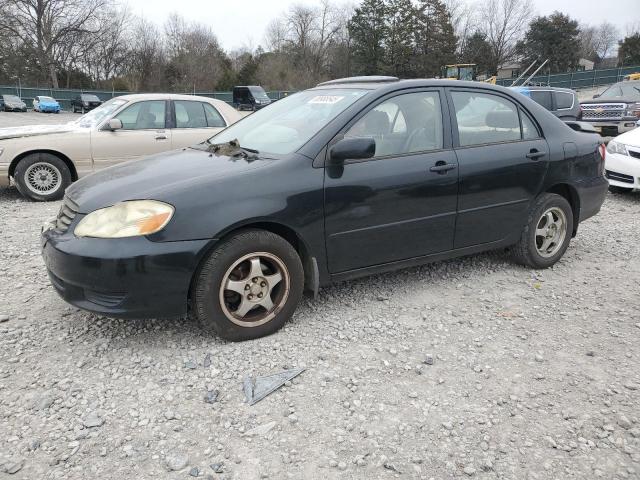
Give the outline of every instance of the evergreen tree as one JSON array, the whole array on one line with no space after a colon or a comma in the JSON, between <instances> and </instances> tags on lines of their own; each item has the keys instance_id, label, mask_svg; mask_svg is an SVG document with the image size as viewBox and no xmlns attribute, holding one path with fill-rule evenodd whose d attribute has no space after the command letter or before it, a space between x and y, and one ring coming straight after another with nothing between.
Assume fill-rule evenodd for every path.
<instances>
[{"instance_id":1,"label":"evergreen tree","mask_svg":"<svg viewBox=\"0 0 640 480\"><path fill-rule=\"evenodd\" d=\"M455 62L455 56L457 41L451 19L451 15L445 4L440 0L420 0L418 4L418 11L416 20L417 26L414 36L415 40L415 50L414 75L421 77L431 77L440 75L442 66Z\"/></svg>"},{"instance_id":2,"label":"evergreen tree","mask_svg":"<svg viewBox=\"0 0 640 480\"><path fill-rule=\"evenodd\" d=\"M478 74L483 74L492 75L496 73L492 69L492 65L494 64L492 48L487 39L485 33L477 32L467 38L467 39L461 50L460 61L464 63L473 63L477 64L477 70Z\"/></svg>"},{"instance_id":3,"label":"evergreen tree","mask_svg":"<svg viewBox=\"0 0 640 480\"><path fill-rule=\"evenodd\" d=\"M550 60L546 67L551 74L575 69L578 65L581 43L579 35L578 22L559 12L555 12L549 16L535 18L531 23L524 39L518 45L517 51L523 58L523 63L528 64L536 60Z\"/></svg>"},{"instance_id":4,"label":"evergreen tree","mask_svg":"<svg viewBox=\"0 0 640 480\"><path fill-rule=\"evenodd\" d=\"M380 74L385 71L385 41L388 37L388 28L386 22L387 8L383 0L364 0L360 7L355 9L355 13L349 22L348 28L352 41L352 47L354 66L354 71L359 74L370 75Z\"/></svg>"},{"instance_id":5,"label":"evergreen tree","mask_svg":"<svg viewBox=\"0 0 640 480\"><path fill-rule=\"evenodd\" d=\"M620 43L618 55L619 57L619 64L622 66L631 66L640 65L640 33L635 33L635 34L627 37Z\"/></svg>"},{"instance_id":6,"label":"evergreen tree","mask_svg":"<svg viewBox=\"0 0 640 480\"><path fill-rule=\"evenodd\" d=\"M385 43L385 54L386 71L394 76L405 77L412 76L411 63L414 51L413 38L413 33L417 27L416 20L418 12L410 0L389 0L387 7L388 14L387 21L387 37Z\"/></svg>"}]
</instances>

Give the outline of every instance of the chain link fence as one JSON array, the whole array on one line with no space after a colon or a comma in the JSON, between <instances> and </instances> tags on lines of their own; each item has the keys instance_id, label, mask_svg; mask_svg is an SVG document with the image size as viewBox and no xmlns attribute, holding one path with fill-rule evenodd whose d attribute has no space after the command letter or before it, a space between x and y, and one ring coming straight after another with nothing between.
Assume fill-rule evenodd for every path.
<instances>
[{"instance_id":1,"label":"chain link fence","mask_svg":"<svg viewBox=\"0 0 640 480\"><path fill-rule=\"evenodd\" d=\"M555 87L569 88L575 90L612 84L623 80L624 76L634 73L640 72L640 66L631 66L607 69L588 70L576 72L570 72L558 74L537 75L531 78L529 85L541 85ZM496 83L503 86L509 86L517 78L509 78L505 79L498 79ZM520 83L527 78L526 74Z\"/></svg>"}]
</instances>

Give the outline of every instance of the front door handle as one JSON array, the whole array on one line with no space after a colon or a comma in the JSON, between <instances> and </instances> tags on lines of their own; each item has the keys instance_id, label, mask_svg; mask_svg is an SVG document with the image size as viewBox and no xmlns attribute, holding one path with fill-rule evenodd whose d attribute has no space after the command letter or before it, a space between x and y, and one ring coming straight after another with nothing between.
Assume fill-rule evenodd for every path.
<instances>
[{"instance_id":1,"label":"front door handle","mask_svg":"<svg viewBox=\"0 0 640 480\"><path fill-rule=\"evenodd\" d=\"M438 161L435 165L430 168L430 171L433 172L441 174L445 174L446 173L450 170L457 168L457 164L450 164L443 161Z\"/></svg>"},{"instance_id":2,"label":"front door handle","mask_svg":"<svg viewBox=\"0 0 640 480\"><path fill-rule=\"evenodd\" d=\"M537 160L537 159L546 155L546 152L537 150L538 149L531 149L529 153L526 154L526 157L533 160Z\"/></svg>"},{"instance_id":3,"label":"front door handle","mask_svg":"<svg viewBox=\"0 0 640 480\"><path fill-rule=\"evenodd\" d=\"M167 139L166 135L156 135L155 138L157 140L165 140Z\"/></svg>"}]
</instances>

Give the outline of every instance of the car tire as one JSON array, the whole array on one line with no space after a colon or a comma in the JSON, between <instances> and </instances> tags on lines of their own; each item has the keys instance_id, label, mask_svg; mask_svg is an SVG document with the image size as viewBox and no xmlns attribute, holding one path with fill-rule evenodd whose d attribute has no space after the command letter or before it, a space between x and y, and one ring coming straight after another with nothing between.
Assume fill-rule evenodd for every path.
<instances>
[{"instance_id":1,"label":"car tire","mask_svg":"<svg viewBox=\"0 0 640 480\"><path fill-rule=\"evenodd\" d=\"M632 192L633 190L634 189L630 188L621 187L613 185L609 185L609 190L611 193L618 194L627 194Z\"/></svg>"},{"instance_id":2,"label":"car tire","mask_svg":"<svg viewBox=\"0 0 640 480\"><path fill-rule=\"evenodd\" d=\"M57 200L62 198L67 187L72 181L71 173L68 167L64 161L55 155L47 153L33 153L22 158L16 167L14 174L14 178L19 192L24 196L36 201L50 201Z\"/></svg>"},{"instance_id":3,"label":"car tire","mask_svg":"<svg viewBox=\"0 0 640 480\"><path fill-rule=\"evenodd\" d=\"M259 338L276 332L292 317L302 296L304 281L304 274L300 257L290 243L274 233L261 230L246 230L224 241L209 253L195 277L192 299L195 316L204 329L213 331L226 340L237 341Z\"/></svg>"},{"instance_id":4,"label":"car tire","mask_svg":"<svg viewBox=\"0 0 640 480\"><path fill-rule=\"evenodd\" d=\"M564 254L569 244L573 231L573 212L571 206L565 198L559 195L550 193L544 193L535 200L519 240L512 251L514 259L517 263L536 269L543 269L554 265Z\"/></svg>"}]
</instances>

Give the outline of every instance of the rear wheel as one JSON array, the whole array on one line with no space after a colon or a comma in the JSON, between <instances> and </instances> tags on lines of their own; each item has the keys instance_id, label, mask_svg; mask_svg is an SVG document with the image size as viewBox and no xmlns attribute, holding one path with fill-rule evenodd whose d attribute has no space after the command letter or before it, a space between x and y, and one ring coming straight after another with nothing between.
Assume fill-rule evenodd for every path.
<instances>
[{"instance_id":1,"label":"rear wheel","mask_svg":"<svg viewBox=\"0 0 640 480\"><path fill-rule=\"evenodd\" d=\"M632 188L628 188L611 185L609 186L609 190L611 193L620 194L624 194L631 193L633 189Z\"/></svg>"},{"instance_id":2,"label":"rear wheel","mask_svg":"<svg viewBox=\"0 0 640 480\"><path fill-rule=\"evenodd\" d=\"M565 198L556 194L546 193L539 196L536 200L520 238L513 250L514 259L519 263L537 269L547 268L555 264L564 254L569 244L573 230L573 212L570 205Z\"/></svg>"},{"instance_id":3,"label":"rear wheel","mask_svg":"<svg viewBox=\"0 0 640 480\"><path fill-rule=\"evenodd\" d=\"M20 160L14 172L14 178L18 189L22 195L36 201L48 201L60 199L64 194L65 189L72 181L71 173L65 162L55 155L47 153L33 153Z\"/></svg>"},{"instance_id":4,"label":"rear wheel","mask_svg":"<svg viewBox=\"0 0 640 480\"><path fill-rule=\"evenodd\" d=\"M196 317L204 328L213 330L223 338L233 341L238 341L257 338L273 333L279 329L291 318L302 296L304 277L301 261L295 249L283 238L268 231L248 230L225 241L209 254L197 275L192 296Z\"/></svg>"}]
</instances>

